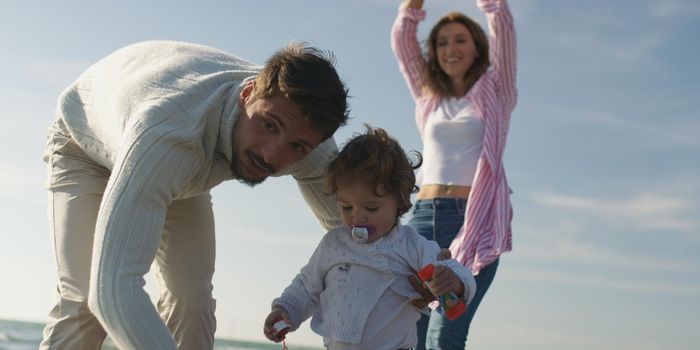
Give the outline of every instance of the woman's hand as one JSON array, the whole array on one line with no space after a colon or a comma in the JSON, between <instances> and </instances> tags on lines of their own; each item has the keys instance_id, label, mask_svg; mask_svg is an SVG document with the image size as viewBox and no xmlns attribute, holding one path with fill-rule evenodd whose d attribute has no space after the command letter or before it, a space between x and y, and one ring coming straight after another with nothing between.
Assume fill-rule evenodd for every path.
<instances>
[{"instance_id":1,"label":"woman's hand","mask_svg":"<svg viewBox=\"0 0 700 350\"><path fill-rule=\"evenodd\" d=\"M424 0L406 0L401 4L400 8L412 8L421 9L423 6Z\"/></svg>"}]
</instances>

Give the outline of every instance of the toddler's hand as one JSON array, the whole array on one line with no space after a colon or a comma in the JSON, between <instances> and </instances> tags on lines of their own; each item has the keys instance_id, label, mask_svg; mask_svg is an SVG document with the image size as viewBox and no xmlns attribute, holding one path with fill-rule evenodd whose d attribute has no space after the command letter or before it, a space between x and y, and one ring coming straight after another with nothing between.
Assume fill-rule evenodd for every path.
<instances>
[{"instance_id":1,"label":"toddler's hand","mask_svg":"<svg viewBox=\"0 0 700 350\"><path fill-rule=\"evenodd\" d=\"M421 281L415 276L409 276L409 282L414 290L420 294L422 298L418 299L411 300L411 304L418 309L422 309L424 308L433 301L437 299L436 298L429 289L425 287ZM446 260L451 258L451 253L449 249L443 248L440 252L437 257L438 261Z\"/></svg>"},{"instance_id":2,"label":"toddler's hand","mask_svg":"<svg viewBox=\"0 0 700 350\"><path fill-rule=\"evenodd\" d=\"M264 333L267 338L272 341L277 343L285 339L285 335L281 333L283 332L278 333L277 330L272 326L277 322L281 320L285 321L287 324L291 324L288 313L283 307L279 306L274 306L270 314L266 318L264 324Z\"/></svg>"},{"instance_id":3,"label":"toddler's hand","mask_svg":"<svg viewBox=\"0 0 700 350\"><path fill-rule=\"evenodd\" d=\"M464 286L458 276L455 274L453 270L448 267L441 265L437 265L433 274L431 284L431 291L437 296L451 292L454 292L460 299L464 293Z\"/></svg>"}]
</instances>

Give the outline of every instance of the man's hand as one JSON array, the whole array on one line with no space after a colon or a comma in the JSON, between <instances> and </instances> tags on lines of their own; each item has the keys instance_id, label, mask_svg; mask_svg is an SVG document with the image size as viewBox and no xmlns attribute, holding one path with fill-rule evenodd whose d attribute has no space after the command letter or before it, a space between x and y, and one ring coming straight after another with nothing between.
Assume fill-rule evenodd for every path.
<instances>
[{"instance_id":1,"label":"man's hand","mask_svg":"<svg viewBox=\"0 0 700 350\"><path fill-rule=\"evenodd\" d=\"M424 308L433 301L436 300L436 296L432 294L432 292L422 284L418 277L414 276L409 276L409 282L415 291L421 295L422 299L415 299L411 301L412 305L417 308L420 309ZM447 249L442 249L437 258L439 260L446 260L451 258L451 252Z\"/></svg>"}]
</instances>

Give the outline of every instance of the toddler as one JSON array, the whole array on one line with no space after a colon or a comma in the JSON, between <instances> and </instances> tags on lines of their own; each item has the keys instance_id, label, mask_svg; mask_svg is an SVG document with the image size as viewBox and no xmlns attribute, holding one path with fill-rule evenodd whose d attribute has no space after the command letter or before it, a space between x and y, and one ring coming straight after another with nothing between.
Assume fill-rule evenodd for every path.
<instances>
[{"instance_id":1,"label":"toddler","mask_svg":"<svg viewBox=\"0 0 700 350\"><path fill-rule=\"evenodd\" d=\"M292 332L311 316L311 329L323 337L324 346L329 349L382 349L393 350L413 347L417 345L416 323L421 312L411 304L411 300L422 298L409 284L409 277L428 264L436 265L430 288L436 296L452 292L468 304L474 293L475 281L468 269L452 259L437 261L440 250L437 244L417 234L411 227L402 225L399 218L411 208L410 195L416 191L414 169L421 165L421 157L418 153L415 167L396 140L392 138L382 129L367 127L366 133L352 138L328 167L325 178L327 192L335 194L343 224L325 235L308 262L281 295L273 301L271 312L265 320L264 333L268 339L278 342L284 339L284 332L277 333L273 325L280 320L286 321Z\"/></svg>"}]
</instances>

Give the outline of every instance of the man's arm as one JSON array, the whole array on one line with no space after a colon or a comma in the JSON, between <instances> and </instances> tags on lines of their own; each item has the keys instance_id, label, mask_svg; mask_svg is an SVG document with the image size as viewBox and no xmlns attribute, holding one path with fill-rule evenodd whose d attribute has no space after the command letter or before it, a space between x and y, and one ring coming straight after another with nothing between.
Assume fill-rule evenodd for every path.
<instances>
[{"instance_id":1,"label":"man's arm","mask_svg":"<svg viewBox=\"0 0 700 350\"><path fill-rule=\"evenodd\" d=\"M125 146L118 156L104 195L103 203L96 223L89 296L90 309L120 348L141 349L176 349L176 344L171 334L159 316L148 295L143 289L144 281L143 276L148 272L157 252L165 220L167 209L179 190L189 185L194 170L200 167L200 158L195 148L180 138L167 136L175 133L178 127L173 124L168 131L168 123L161 123L161 137L152 137L147 134L128 135L124 141Z\"/></svg>"},{"instance_id":2,"label":"man's arm","mask_svg":"<svg viewBox=\"0 0 700 350\"><path fill-rule=\"evenodd\" d=\"M333 136L322 143L304 159L294 166L291 173L296 180L303 196L307 204L310 208L325 231L329 231L341 224L340 214L337 207L335 197L331 195L326 194L324 183L324 176L327 165L336 157L338 152L336 143Z\"/></svg>"}]
</instances>

